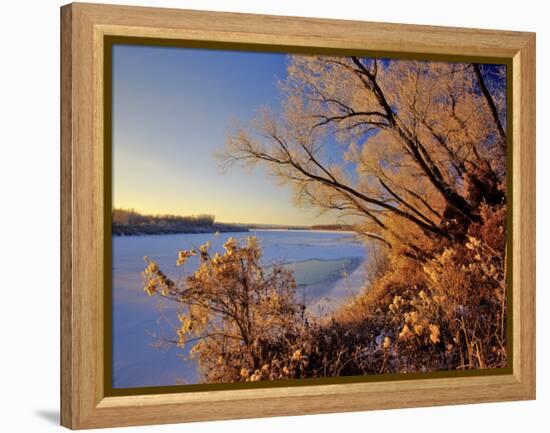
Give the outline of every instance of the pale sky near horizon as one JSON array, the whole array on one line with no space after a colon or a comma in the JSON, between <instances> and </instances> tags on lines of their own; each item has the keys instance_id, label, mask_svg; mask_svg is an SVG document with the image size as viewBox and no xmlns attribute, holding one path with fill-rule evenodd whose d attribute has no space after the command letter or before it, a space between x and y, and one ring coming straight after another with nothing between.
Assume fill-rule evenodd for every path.
<instances>
[{"instance_id":1,"label":"pale sky near horizon","mask_svg":"<svg viewBox=\"0 0 550 433\"><path fill-rule=\"evenodd\" d=\"M113 53L113 206L119 208L133 208L143 213L188 215L206 213L215 215L217 221L227 222L307 225L337 222L336 215L317 216L319 211L296 207L293 203L291 187L280 185L261 168L247 169L237 166L223 174L213 153L223 148L228 130L233 120L246 121L252 118L262 105L279 109L278 80L286 77L286 59L284 54L226 51L182 48L114 45Z\"/></svg>"}]
</instances>

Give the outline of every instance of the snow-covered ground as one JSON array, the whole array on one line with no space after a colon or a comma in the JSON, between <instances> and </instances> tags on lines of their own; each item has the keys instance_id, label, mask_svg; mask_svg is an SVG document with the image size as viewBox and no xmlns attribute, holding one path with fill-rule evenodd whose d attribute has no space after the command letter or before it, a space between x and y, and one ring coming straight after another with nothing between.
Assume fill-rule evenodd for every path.
<instances>
[{"instance_id":1,"label":"snow-covered ground","mask_svg":"<svg viewBox=\"0 0 550 433\"><path fill-rule=\"evenodd\" d=\"M182 277L182 269L175 266L177 251L199 246L208 240L212 242L213 250L221 252L223 243L230 237L239 238L254 235L261 241L264 264L283 263L292 270L299 285L297 296L305 298L309 313L314 315L330 313L347 298L359 292L365 279L366 248L350 232L258 230L254 232L211 234L190 234L113 237L113 384L115 388L171 385L181 383L196 383L198 379L193 361L182 360L182 350L170 345L159 347L155 344L160 336L173 337L172 325L176 326L175 306L165 302L161 303L158 297L149 297L143 292L141 276L145 263L142 257L147 256L156 261L167 275L173 278ZM185 273L193 272L198 266L198 259L194 256L185 265Z\"/></svg>"}]
</instances>

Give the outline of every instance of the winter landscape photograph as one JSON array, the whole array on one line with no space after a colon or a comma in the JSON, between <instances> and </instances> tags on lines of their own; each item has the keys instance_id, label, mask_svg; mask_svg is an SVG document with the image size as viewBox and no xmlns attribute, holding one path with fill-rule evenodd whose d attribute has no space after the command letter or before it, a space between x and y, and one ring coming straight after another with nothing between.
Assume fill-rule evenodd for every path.
<instances>
[{"instance_id":1,"label":"winter landscape photograph","mask_svg":"<svg viewBox=\"0 0 550 433\"><path fill-rule=\"evenodd\" d=\"M507 316L507 71L505 65L381 58L362 55L313 55L118 44L112 50L112 387L117 389L160 386L273 381L507 368L509 339Z\"/></svg>"}]
</instances>

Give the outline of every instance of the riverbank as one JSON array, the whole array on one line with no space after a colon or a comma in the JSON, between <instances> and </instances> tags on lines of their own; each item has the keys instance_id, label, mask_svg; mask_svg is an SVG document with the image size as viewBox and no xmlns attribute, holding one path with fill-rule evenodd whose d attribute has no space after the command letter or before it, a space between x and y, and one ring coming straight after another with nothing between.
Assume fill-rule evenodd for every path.
<instances>
[{"instance_id":1,"label":"riverbank","mask_svg":"<svg viewBox=\"0 0 550 433\"><path fill-rule=\"evenodd\" d=\"M113 224L112 229L112 236L130 236L149 235L172 234L203 234L220 232L248 232L249 228L245 226L241 226L219 223L206 226L198 226L171 224L167 224L163 225L159 224L127 225L119 225Z\"/></svg>"}]
</instances>

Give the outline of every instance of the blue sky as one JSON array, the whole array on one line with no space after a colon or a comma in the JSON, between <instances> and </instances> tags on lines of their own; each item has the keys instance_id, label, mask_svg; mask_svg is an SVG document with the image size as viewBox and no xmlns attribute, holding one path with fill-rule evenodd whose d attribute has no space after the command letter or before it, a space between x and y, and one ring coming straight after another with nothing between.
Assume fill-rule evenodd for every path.
<instances>
[{"instance_id":1,"label":"blue sky","mask_svg":"<svg viewBox=\"0 0 550 433\"><path fill-rule=\"evenodd\" d=\"M232 120L246 121L252 118L261 106L279 107L278 79L284 79L286 75L285 54L243 52L182 48L115 45L113 49L113 203L115 207L132 208L145 213L168 213L185 215L203 213L214 214L219 221L230 222L287 224L314 224L332 222L335 217L325 216L318 218L316 210L299 208L293 205L291 187L281 186L261 169L246 169L235 167L223 174L213 153L223 148Z\"/></svg>"}]
</instances>

